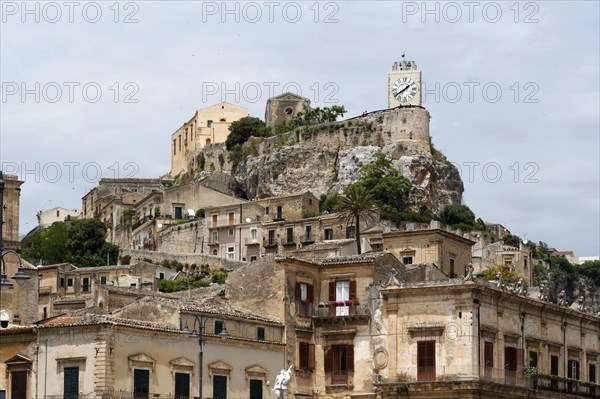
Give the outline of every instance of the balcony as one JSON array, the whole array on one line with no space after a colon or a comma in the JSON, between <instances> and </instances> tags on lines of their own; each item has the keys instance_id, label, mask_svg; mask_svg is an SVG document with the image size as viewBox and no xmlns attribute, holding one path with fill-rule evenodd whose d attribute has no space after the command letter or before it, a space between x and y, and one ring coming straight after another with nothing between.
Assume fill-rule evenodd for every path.
<instances>
[{"instance_id":1,"label":"balcony","mask_svg":"<svg viewBox=\"0 0 600 399\"><path fill-rule=\"evenodd\" d=\"M477 366L468 365L456 366L415 367L399 368L396 376L391 378L381 378L375 383L385 390L387 386L392 389L399 384L408 384L424 382L450 383L459 382L486 382L513 387L520 387L537 390L542 390L573 394L583 397L600 398L600 385L595 383L579 381L563 377L537 374L527 375L520 371L516 371L482 366L479 374ZM430 386L422 385L424 390L435 389Z\"/></svg>"},{"instance_id":2,"label":"balcony","mask_svg":"<svg viewBox=\"0 0 600 399\"><path fill-rule=\"evenodd\" d=\"M265 248L269 248L276 247L277 245L277 240L274 238L265 238L267 239L263 239L263 247Z\"/></svg>"},{"instance_id":3,"label":"balcony","mask_svg":"<svg viewBox=\"0 0 600 399\"><path fill-rule=\"evenodd\" d=\"M283 246L296 246L297 243L296 242L293 237L286 237L286 238L282 243Z\"/></svg>"},{"instance_id":4,"label":"balcony","mask_svg":"<svg viewBox=\"0 0 600 399\"><path fill-rule=\"evenodd\" d=\"M314 235L310 234L306 235L304 235L300 236L300 242L303 244L310 244L315 242Z\"/></svg>"},{"instance_id":5,"label":"balcony","mask_svg":"<svg viewBox=\"0 0 600 399\"><path fill-rule=\"evenodd\" d=\"M366 305L361 305L357 303L353 303L352 301L341 301L339 302L331 302L327 303L323 302L317 304L313 304L312 309L312 314L313 318L321 319L344 318L370 318L370 308Z\"/></svg>"},{"instance_id":6,"label":"balcony","mask_svg":"<svg viewBox=\"0 0 600 399\"><path fill-rule=\"evenodd\" d=\"M258 238L245 238L244 242L246 246L259 245L260 245L260 242Z\"/></svg>"},{"instance_id":7,"label":"balcony","mask_svg":"<svg viewBox=\"0 0 600 399\"><path fill-rule=\"evenodd\" d=\"M556 376L535 374L531 376L531 387L535 389L567 393L577 395L584 397L600 398L600 384L575 380L573 379Z\"/></svg>"}]
</instances>

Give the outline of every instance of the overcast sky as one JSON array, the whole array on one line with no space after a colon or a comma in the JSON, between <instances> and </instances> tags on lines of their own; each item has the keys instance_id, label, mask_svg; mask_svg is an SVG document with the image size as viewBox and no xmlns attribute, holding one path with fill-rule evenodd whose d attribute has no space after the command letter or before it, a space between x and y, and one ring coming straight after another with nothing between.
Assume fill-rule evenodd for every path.
<instances>
[{"instance_id":1,"label":"overcast sky","mask_svg":"<svg viewBox=\"0 0 600 399\"><path fill-rule=\"evenodd\" d=\"M494 2L375 2L371 1L293 2L93 2L49 3L2 2L0 79L2 83L0 160L5 173L14 173L24 180L21 198L21 234L36 226L36 211L57 206L81 208L81 198L103 177L157 177L170 171L170 135L198 109L225 100L248 108L251 115L263 118L266 99L287 89L308 97L315 106L345 105L349 116L387 107L387 76L393 62L402 57L416 61L425 82L424 106L430 111L432 143L460 168L465 185L464 202L483 220L502 223L515 234L584 256L600 254L599 1Z\"/></svg>"}]
</instances>

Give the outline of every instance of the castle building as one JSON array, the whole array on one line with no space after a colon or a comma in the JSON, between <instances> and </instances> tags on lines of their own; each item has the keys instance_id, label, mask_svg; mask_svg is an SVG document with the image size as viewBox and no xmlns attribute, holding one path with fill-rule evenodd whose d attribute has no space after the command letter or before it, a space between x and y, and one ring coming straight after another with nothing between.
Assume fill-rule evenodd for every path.
<instances>
[{"instance_id":1,"label":"castle building","mask_svg":"<svg viewBox=\"0 0 600 399\"><path fill-rule=\"evenodd\" d=\"M249 115L247 108L232 104L223 102L201 109L197 110L193 117L186 122L171 135L171 175L175 176L183 172L188 171L188 164L187 159L195 151L202 149L206 145L217 143L224 143L229 135L229 128L232 122L236 121Z\"/></svg>"}]
</instances>

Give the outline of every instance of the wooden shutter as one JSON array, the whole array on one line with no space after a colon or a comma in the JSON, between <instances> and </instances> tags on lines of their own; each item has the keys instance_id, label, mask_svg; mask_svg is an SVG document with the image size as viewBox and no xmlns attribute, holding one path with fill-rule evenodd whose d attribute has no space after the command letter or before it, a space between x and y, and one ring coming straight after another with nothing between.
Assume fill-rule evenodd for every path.
<instances>
[{"instance_id":1,"label":"wooden shutter","mask_svg":"<svg viewBox=\"0 0 600 399\"><path fill-rule=\"evenodd\" d=\"M301 289L300 284L301 283L297 282L295 284L295 298L296 300L300 300L301 298Z\"/></svg>"},{"instance_id":2,"label":"wooden shutter","mask_svg":"<svg viewBox=\"0 0 600 399\"><path fill-rule=\"evenodd\" d=\"M313 344L308 344L308 370L313 371L315 368L315 345Z\"/></svg>"},{"instance_id":3,"label":"wooden shutter","mask_svg":"<svg viewBox=\"0 0 600 399\"><path fill-rule=\"evenodd\" d=\"M190 375L186 373L175 373L175 398L179 399L188 398L190 394Z\"/></svg>"},{"instance_id":4,"label":"wooden shutter","mask_svg":"<svg viewBox=\"0 0 600 399\"><path fill-rule=\"evenodd\" d=\"M227 396L227 376L215 375L213 377L213 398L216 399L225 399Z\"/></svg>"},{"instance_id":5,"label":"wooden shutter","mask_svg":"<svg viewBox=\"0 0 600 399\"><path fill-rule=\"evenodd\" d=\"M134 369L134 394L145 394L149 393L149 370L138 369Z\"/></svg>"},{"instance_id":6,"label":"wooden shutter","mask_svg":"<svg viewBox=\"0 0 600 399\"><path fill-rule=\"evenodd\" d=\"M493 343L491 342L487 342L487 340L484 344L484 366L489 367L493 367L494 363L493 356Z\"/></svg>"},{"instance_id":7,"label":"wooden shutter","mask_svg":"<svg viewBox=\"0 0 600 399\"><path fill-rule=\"evenodd\" d=\"M314 300L314 288L312 285L308 285L307 288L307 300L312 303Z\"/></svg>"},{"instance_id":8,"label":"wooden shutter","mask_svg":"<svg viewBox=\"0 0 600 399\"><path fill-rule=\"evenodd\" d=\"M357 298L356 297L357 290L356 281L357 280L352 280L350 281L349 282L349 298L354 304Z\"/></svg>"},{"instance_id":9,"label":"wooden shutter","mask_svg":"<svg viewBox=\"0 0 600 399\"><path fill-rule=\"evenodd\" d=\"M346 345L346 370L351 371L355 370L354 369L354 346L352 345Z\"/></svg>"},{"instance_id":10,"label":"wooden shutter","mask_svg":"<svg viewBox=\"0 0 600 399\"><path fill-rule=\"evenodd\" d=\"M64 367L64 399L74 399L78 398L79 394L79 367Z\"/></svg>"},{"instance_id":11,"label":"wooden shutter","mask_svg":"<svg viewBox=\"0 0 600 399\"><path fill-rule=\"evenodd\" d=\"M299 368L305 370L309 369L308 368L308 343L304 342L299 342Z\"/></svg>"},{"instance_id":12,"label":"wooden shutter","mask_svg":"<svg viewBox=\"0 0 600 399\"><path fill-rule=\"evenodd\" d=\"M11 373L11 399L27 399L27 371L15 371Z\"/></svg>"},{"instance_id":13,"label":"wooden shutter","mask_svg":"<svg viewBox=\"0 0 600 399\"><path fill-rule=\"evenodd\" d=\"M524 367L524 350L522 349L517 349L516 352L516 371L521 372L523 372L522 371Z\"/></svg>"},{"instance_id":14,"label":"wooden shutter","mask_svg":"<svg viewBox=\"0 0 600 399\"><path fill-rule=\"evenodd\" d=\"M329 284L329 301L331 302L336 300L336 286L335 281L330 281Z\"/></svg>"},{"instance_id":15,"label":"wooden shutter","mask_svg":"<svg viewBox=\"0 0 600 399\"><path fill-rule=\"evenodd\" d=\"M331 346L329 346L324 348L324 371L327 372L332 372L333 370L333 351Z\"/></svg>"}]
</instances>

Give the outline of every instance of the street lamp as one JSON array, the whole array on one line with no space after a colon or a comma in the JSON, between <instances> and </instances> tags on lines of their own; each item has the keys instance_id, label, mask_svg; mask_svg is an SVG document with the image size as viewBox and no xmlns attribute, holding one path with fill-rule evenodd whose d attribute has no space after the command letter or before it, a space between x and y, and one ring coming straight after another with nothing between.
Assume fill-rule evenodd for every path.
<instances>
[{"instance_id":1,"label":"street lamp","mask_svg":"<svg viewBox=\"0 0 600 399\"><path fill-rule=\"evenodd\" d=\"M200 315L194 315L194 322L191 332L187 325L187 324L182 328L181 332L186 335L190 338L194 339L198 338L199 348L199 399L203 399L203 349L205 337L204 337L206 325L208 318L204 318ZM229 335L224 325L223 324L223 328L217 335L224 341Z\"/></svg>"}]
</instances>

